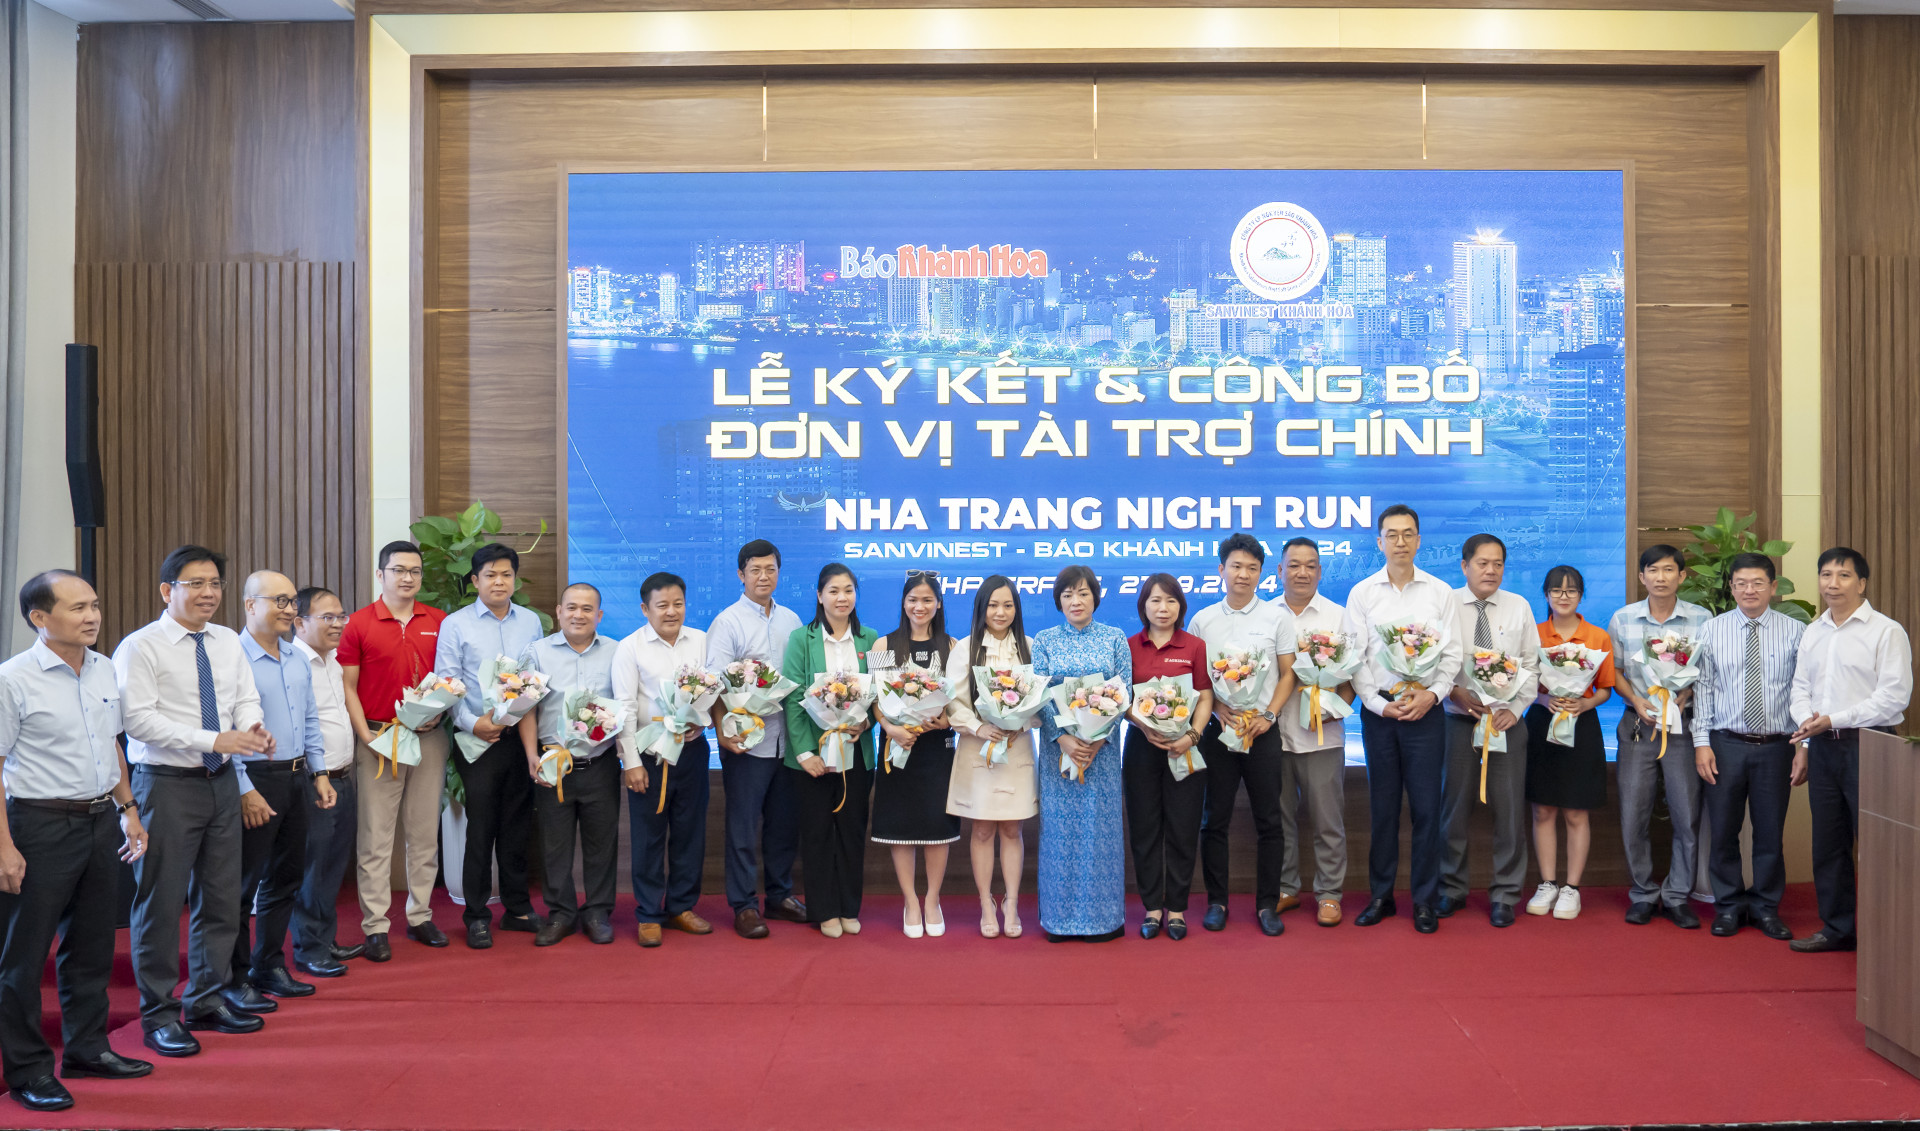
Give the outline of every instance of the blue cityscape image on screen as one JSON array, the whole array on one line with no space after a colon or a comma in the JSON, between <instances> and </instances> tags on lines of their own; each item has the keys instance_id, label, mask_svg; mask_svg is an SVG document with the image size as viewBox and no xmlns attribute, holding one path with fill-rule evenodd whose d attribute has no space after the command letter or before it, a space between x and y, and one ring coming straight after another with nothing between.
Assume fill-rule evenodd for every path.
<instances>
[{"instance_id":1,"label":"blue cityscape image on screen","mask_svg":"<svg viewBox=\"0 0 1920 1131\"><path fill-rule=\"evenodd\" d=\"M1079 170L572 174L567 205L567 575L603 589L608 633L622 636L642 622L639 584L657 569L688 579L688 624L703 627L738 594L735 551L756 536L777 543L786 564L777 598L809 618L818 567L845 560L861 582L861 620L890 630L907 570L939 570L954 632L964 632L980 579L1001 572L1019 583L1029 632L1057 622L1050 579L1074 561L1093 566L1106 592L1100 617L1133 632L1138 580L1163 569L1192 587L1194 610L1218 597L1216 542L1247 529L1269 546L1271 568L1288 538L1310 537L1322 548L1324 591L1335 600L1382 563L1371 524L1385 505L1411 503L1423 518L1422 568L1459 585L1459 544L1476 531L1497 532L1509 546L1506 586L1546 611L1539 584L1552 565L1574 563L1587 577L1586 615L1599 622L1625 598L1625 419L1627 304L1623 274L1623 174L1617 171L1359 171Z\"/></svg>"}]
</instances>

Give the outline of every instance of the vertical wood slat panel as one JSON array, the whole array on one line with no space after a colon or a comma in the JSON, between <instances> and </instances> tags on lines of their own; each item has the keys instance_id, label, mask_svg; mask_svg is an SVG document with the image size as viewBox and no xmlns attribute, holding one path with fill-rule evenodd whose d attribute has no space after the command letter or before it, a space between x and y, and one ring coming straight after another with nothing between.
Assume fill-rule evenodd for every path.
<instances>
[{"instance_id":1,"label":"vertical wood slat panel","mask_svg":"<svg viewBox=\"0 0 1920 1131\"><path fill-rule=\"evenodd\" d=\"M339 262L247 262L78 265L75 280L77 337L100 347L101 444L108 522L99 539L100 592L106 604L105 649L158 613L157 566L166 551L183 542L196 541L228 554L231 586L219 620L234 627L244 619L238 582L255 569L285 572L299 585L324 584L352 608L364 600L361 537L365 481L354 454L366 450L359 423L352 265Z\"/></svg>"}]
</instances>

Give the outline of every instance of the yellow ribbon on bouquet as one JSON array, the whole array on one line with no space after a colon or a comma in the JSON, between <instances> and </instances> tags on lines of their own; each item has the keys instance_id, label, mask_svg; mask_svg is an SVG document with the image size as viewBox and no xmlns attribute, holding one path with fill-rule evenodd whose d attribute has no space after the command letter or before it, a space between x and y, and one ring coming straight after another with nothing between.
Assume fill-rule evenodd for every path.
<instances>
[{"instance_id":1,"label":"yellow ribbon on bouquet","mask_svg":"<svg viewBox=\"0 0 1920 1131\"><path fill-rule=\"evenodd\" d=\"M1316 745L1316 749L1324 745L1324 734L1321 701L1322 689L1317 683L1309 686L1309 708L1313 717Z\"/></svg>"},{"instance_id":2,"label":"yellow ribbon on bouquet","mask_svg":"<svg viewBox=\"0 0 1920 1131\"><path fill-rule=\"evenodd\" d=\"M744 740L759 731L764 731L765 727L764 720L759 716L750 712L737 709L729 709L723 718L736 717L748 720L743 724L743 729L736 737Z\"/></svg>"},{"instance_id":3,"label":"yellow ribbon on bouquet","mask_svg":"<svg viewBox=\"0 0 1920 1131\"><path fill-rule=\"evenodd\" d=\"M917 738L927 731L925 725L915 725L902 728L917 739ZM890 774L892 769L890 756L882 758L883 773Z\"/></svg>"},{"instance_id":4,"label":"yellow ribbon on bouquet","mask_svg":"<svg viewBox=\"0 0 1920 1131\"><path fill-rule=\"evenodd\" d=\"M1485 804L1487 800L1486 789L1490 744L1494 731L1492 716L1490 709L1482 718L1481 724L1483 731L1481 746L1479 796L1480 803Z\"/></svg>"},{"instance_id":5,"label":"yellow ribbon on bouquet","mask_svg":"<svg viewBox=\"0 0 1920 1131\"><path fill-rule=\"evenodd\" d=\"M549 745L544 747L538 763L538 769L543 770L550 764L557 764L557 769L554 786L557 800L564 802L564 777L571 772L574 762L572 755L564 746Z\"/></svg>"},{"instance_id":6,"label":"yellow ribbon on bouquet","mask_svg":"<svg viewBox=\"0 0 1920 1131\"><path fill-rule=\"evenodd\" d=\"M376 755L376 781L380 778L383 771L389 772L397 782L398 777L397 746L397 736L388 736L400 727L397 720L390 720L374 735L368 745ZM383 758L379 744L382 738L388 738L387 748Z\"/></svg>"},{"instance_id":7,"label":"yellow ribbon on bouquet","mask_svg":"<svg viewBox=\"0 0 1920 1131\"><path fill-rule=\"evenodd\" d=\"M1668 732L1664 724L1665 714L1673 694L1666 688L1657 686L1650 689L1649 695L1657 698L1661 705L1659 716L1656 725L1661 737L1660 750L1656 760L1663 758L1667 751L1668 739Z\"/></svg>"},{"instance_id":8,"label":"yellow ribbon on bouquet","mask_svg":"<svg viewBox=\"0 0 1920 1131\"><path fill-rule=\"evenodd\" d=\"M1251 742L1249 735L1254 720L1259 717L1257 713L1251 710L1235 711L1231 717L1231 725L1243 746L1250 750ZM1191 763L1189 757L1189 772L1191 772Z\"/></svg>"},{"instance_id":9,"label":"yellow ribbon on bouquet","mask_svg":"<svg viewBox=\"0 0 1920 1131\"><path fill-rule=\"evenodd\" d=\"M1393 699L1397 699L1405 692L1412 691L1425 690L1424 685L1413 681L1404 680L1395 684L1389 691L1389 696Z\"/></svg>"},{"instance_id":10,"label":"yellow ribbon on bouquet","mask_svg":"<svg viewBox=\"0 0 1920 1131\"><path fill-rule=\"evenodd\" d=\"M660 778L659 799L656 809L656 815L663 812L667 797L667 782L668 772L671 764L663 758L660 761ZM668 720L663 716L652 716L649 721L656 722L664 722Z\"/></svg>"},{"instance_id":11,"label":"yellow ribbon on bouquet","mask_svg":"<svg viewBox=\"0 0 1920 1131\"><path fill-rule=\"evenodd\" d=\"M849 767L844 764L837 771L841 779L842 787L841 798L832 811L836 813L841 812L847 798L847 790L846 777ZM856 733L856 729L851 726L844 725L827 729L820 734L823 739L828 735L833 734L852 735ZM852 756L857 757L860 753L855 745L852 750Z\"/></svg>"}]
</instances>

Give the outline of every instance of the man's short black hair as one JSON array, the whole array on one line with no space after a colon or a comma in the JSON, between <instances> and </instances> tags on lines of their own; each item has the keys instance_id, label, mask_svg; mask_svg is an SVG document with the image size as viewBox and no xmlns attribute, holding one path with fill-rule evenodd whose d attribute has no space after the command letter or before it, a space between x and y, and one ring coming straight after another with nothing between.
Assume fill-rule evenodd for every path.
<instances>
[{"instance_id":1,"label":"man's short black hair","mask_svg":"<svg viewBox=\"0 0 1920 1131\"><path fill-rule=\"evenodd\" d=\"M1284 560L1290 550L1296 547L1303 547L1313 550L1317 558L1320 553L1318 542L1313 539L1302 536L1297 536L1287 541L1282 548L1282 559Z\"/></svg>"},{"instance_id":2,"label":"man's short black hair","mask_svg":"<svg viewBox=\"0 0 1920 1131\"><path fill-rule=\"evenodd\" d=\"M80 575L72 571L61 569L51 569L35 575L22 586L19 595L21 615L32 625L30 613L36 610L51 614L57 602L55 589L58 581L69 578L80 579Z\"/></svg>"},{"instance_id":3,"label":"man's short black hair","mask_svg":"<svg viewBox=\"0 0 1920 1131\"><path fill-rule=\"evenodd\" d=\"M685 581L678 575L664 571L651 574L642 582L641 593L643 604L649 604L654 593L667 588L677 587L681 589L684 595L687 587Z\"/></svg>"},{"instance_id":4,"label":"man's short black hair","mask_svg":"<svg viewBox=\"0 0 1920 1131\"><path fill-rule=\"evenodd\" d=\"M1405 516L1412 519L1417 534L1420 529L1420 519L1418 513L1410 506L1403 504L1393 504L1383 509L1377 517L1376 522L1376 533L1383 531L1385 520L1392 517Z\"/></svg>"},{"instance_id":5,"label":"man's short black hair","mask_svg":"<svg viewBox=\"0 0 1920 1131\"><path fill-rule=\"evenodd\" d=\"M226 562L225 556L202 546L187 544L178 547L166 555L160 566L160 582L169 585L176 583L185 566L198 562L211 562L214 566L218 577L224 579Z\"/></svg>"},{"instance_id":6,"label":"man's short black hair","mask_svg":"<svg viewBox=\"0 0 1920 1131\"><path fill-rule=\"evenodd\" d=\"M1508 556L1507 547L1501 539L1490 533L1482 533L1474 534L1463 543L1461 554L1462 563L1471 561L1480 549L1490 544L1497 545L1500 549L1503 562Z\"/></svg>"},{"instance_id":7,"label":"man's short black hair","mask_svg":"<svg viewBox=\"0 0 1920 1131\"><path fill-rule=\"evenodd\" d=\"M1867 559L1859 551L1843 546L1835 546L1822 552L1817 561L1817 570L1823 569L1830 564L1848 564L1862 581L1869 579L1870 571Z\"/></svg>"},{"instance_id":8,"label":"man's short black hair","mask_svg":"<svg viewBox=\"0 0 1920 1131\"><path fill-rule=\"evenodd\" d=\"M520 567L520 559L516 551L502 543L492 542L477 548L471 557L469 577L476 578L486 566L497 561L507 561L514 572L518 574Z\"/></svg>"},{"instance_id":9,"label":"man's short black hair","mask_svg":"<svg viewBox=\"0 0 1920 1131\"><path fill-rule=\"evenodd\" d=\"M1776 568L1771 558L1763 554L1747 552L1737 554L1730 560L1727 575L1729 582L1733 575L1739 571L1749 569L1762 569L1770 582L1777 579Z\"/></svg>"},{"instance_id":10,"label":"man's short black hair","mask_svg":"<svg viewBox=\"0 0 1920 1131\"><path fill-rule=\"evenodd\" d=\"M1101 598L1101 585L1097 576L1090 567L1079 563L1065 567L1056 577L1053 592L1053 597L1057 610L1062 609L1061 593L1082 584L1086 585L1097 611Z\"/></svg>"},{"instance_id":11,"label":"man's short black hair","mask_svg":"<svg viewBox=\"0 0 1920 1131\"><path fill-rule=\"evenodd\" d=\"M320 596L338 596L330 590L321 586L309 586L299 590L296 594L296 614L302 618L310 617L313 604Z\"/></svg>"},{"instance_id":12,"label":"man's short black hair","mask_svg":"<svg viewBox=\"0 0 1920 1131\"><path fill-rule=\"evenodd\" d=\"M1680 550L1671 545L1662 543L1651 546L1641 552L1638 568L1640 572L1644 572L1662 560L1671 560L1681 571L1686 568L1684 557Z\"/></svg>"},{"instance_id":13,"label":"man's short black hair","mask_svg":"<svg viewBox=\"0 0 1920 1131\"><path fill-rule=\"evenodd\" d=\"M777 566L782 565L780 551L773 543L765 539L755 539L740 547L737 556L737 570L743 571L750 560L762 557L773 557Z\"/></svg>"},{"instance_id":14,"label":"man's short black hair","mask_svg":"<svg viewBox=\"0 0 1920 1131\"><path fill-rule=\"evenodd\" d=\"M598 587L590 583L582 581L576 581L568 584L562 591L561 600L565 600L567 592L576 589L584 589L593 593L596 605L603 603L603 596Z\"/></svg>"},{"instance_id":15,"label":"man's short black hair","mask_svg":"<svg viewBox=\"0 0 1920 1131\"><path fill-rule=\"evenodd\" d=\"M394 555L404 553L422 557L420 548L417 544L406 540L396 540L386 544L380 549L377 560L377 568L382 571L388 567L390 560Z\"/></svg>"},{"instance_id":16,"label":"man's short black hair","mask_svg":"<svg viewBox=\"0 0 1920 1131\"><path fill-rule=\"evenodd\" d=\"M1219 557L1221 564L1225 564L1233 552L1238 551L1247 553L1264 566L1265 549L1258 539L1246 532L1235 532L1222 541L1219 546Z\"/></svg>"}]
</instances>

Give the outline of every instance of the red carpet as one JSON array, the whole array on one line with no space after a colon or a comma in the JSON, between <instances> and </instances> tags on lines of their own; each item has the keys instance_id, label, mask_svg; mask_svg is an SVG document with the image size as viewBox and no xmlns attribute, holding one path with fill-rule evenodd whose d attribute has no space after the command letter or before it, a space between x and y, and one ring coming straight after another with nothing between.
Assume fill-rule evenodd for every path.
<instances>
[{"instance_id":1,"label":"red carpet","mask_svg":"<svg viewBox=\"0 0 1920 1131\"><path fill-rule=\"evenodd\" d=\"M1023 902L1024 938L981 939L971 892L947 895L948 936L910 942L899 932L899 897L869 899L863 934L834 941L787 923L757 943L734 937L723 899L708 896L700 908L720 929L701 939L670 932L662 949L638 950L624 905L617 944L597 948L577 936L543 951L526 934L499 934L493 951L429 950L395 935L395 960L380 967L359 960L312 998L285 1003L254 1036L199 1035L207 1049L137 1082L72 1081L77 1107L48 1117L0 1103L1 1127L462 1129L737 1128L1106 1128L1227 1127L1398 1128L1900 1119L1920 1117L1920 1083L1865 1050L1853 1013L1853 955L1802 956L1750 929L1730 940L1655 924L1626 927L1622 892L1592 889L1576 922L1526 917L1505 932L1488 925L1480 897L1432 937L1417 936L1407 914L1371 929L1315 927L1306 909L1288 913L1286 935L1268 940L1254 927L1250 897L1236 897L1228 931L1185 939L1050 945L1038 934L1033 896ZM116 1049L144 1056L124 956L115 990ZM1814 923L1811 888L1791 889L1785 918L1803 932ZM453 935L459 914L448 905L437 921Z\"/></svg>"}]
</instances>

